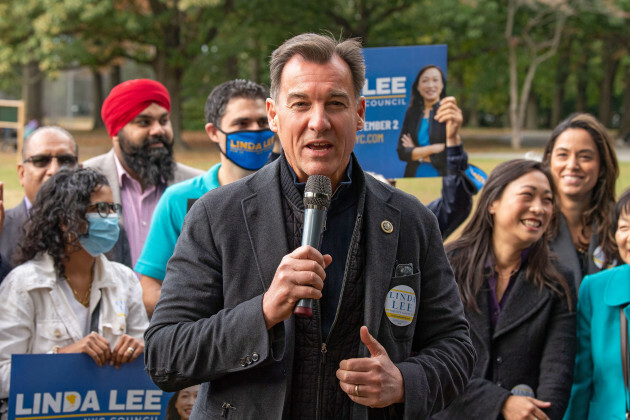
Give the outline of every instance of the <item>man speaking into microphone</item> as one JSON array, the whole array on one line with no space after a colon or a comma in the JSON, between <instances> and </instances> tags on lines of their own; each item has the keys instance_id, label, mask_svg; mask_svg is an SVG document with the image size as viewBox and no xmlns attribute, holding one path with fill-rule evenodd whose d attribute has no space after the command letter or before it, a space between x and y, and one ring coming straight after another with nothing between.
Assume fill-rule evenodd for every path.
<instances>
[{"instance_id":1,"label":"man speaking into microphone","mask_svg":"<svg viewBox=\"0 0 630 420\"><path fill-rule=\"evenodd\" d=\"M160 298L146 334L146 368L156 384L169 392L202 383L191 418L323 419L334 418L426 418L445 407L466 386L475 358L455 280L443 249L436 218L415 198L378 181L363 172L352 152L357 131L365 125L365 100L360 94L366 72L360 42L353 40L337 41L329 36L302 34L285 41L271 56L271 98L266 101L270 129L277 133L284 150L280 158L251 176L208 193L191 208L167 270ZM310 175L323 175L330 179L332 192L319 248L303 244L305 184ZM312 317L293 315L298 300L313 299Z\"/></svg>"}]
</instances>

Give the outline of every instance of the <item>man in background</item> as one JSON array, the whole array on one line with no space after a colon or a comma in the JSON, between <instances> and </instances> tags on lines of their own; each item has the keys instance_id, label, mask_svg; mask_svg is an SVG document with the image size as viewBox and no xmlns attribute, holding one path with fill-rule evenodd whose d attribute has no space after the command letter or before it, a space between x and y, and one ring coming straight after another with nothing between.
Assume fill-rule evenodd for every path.
<instances>
[{"instance_id":1,"label":"man in background","mask_svg":"<svg viewBox=\"0 0 630 420\"><path fill-rule=\"evenodd\" d=\"M24 224L30 219L30 210L35 200L36 193L44 182L62 168L75 168L78 163L78 147L72 135L61 127L53 126L44 126L35 130L25 139L22 149L22 162L17 165L18 178L24 191L24 198L17 206L5 211L0 238L0 253L11 266L17 249L17 245L24 233Z\"/></svg>"},{"instance_id":2,"label":"man in background","mask_svg":"<svg viewBox=\"0 0 630 420\"><path fill-rule=\"evenodd\" d=\"M167 186L186 180L203 172L176 162L173 157L173 133L170 117L170 96L166 88L158 82L147 79L137 79L124 82L114 87L103 103L101 115L112 141L113 147L108 153L92 158L84 162L84 166L95 168L108 178L116 203L122 204L121 231L117 244L107 256L132 268L141 252L148 233L154 209Z\"/></svg>"},{"instance_id":3,"label":"man in background","mask_svg":"<svg viewBox=\"0 0 630 420\"><path fill-rule=\"evenodd\" d=\"M262 86L248 80L238 79L225 82L214 88L208 97L205 105L206 131L211 141L219 147L221 160L204 174L169 187L160 199L155 210L150 230L141 255L136 264L135 271L141 274L140 280L143 290L143 301L150 317L158 300L166 271L167 262L172 255L183 224L185 215L193 202L214 188L231 183L252 173L266 163L273 148L274 133L268 129L265 101L268 95L267 90Z\"/></svg>"}]
</instances>

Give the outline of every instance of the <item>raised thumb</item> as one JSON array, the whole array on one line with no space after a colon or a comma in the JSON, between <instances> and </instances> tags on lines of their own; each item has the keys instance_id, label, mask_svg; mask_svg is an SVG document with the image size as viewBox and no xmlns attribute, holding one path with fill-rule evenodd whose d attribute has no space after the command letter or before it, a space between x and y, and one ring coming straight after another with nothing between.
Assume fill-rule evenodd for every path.
<instances>
[{"instance_id":1,"label":"raised thumb","mask_svg":"<svg viewBox=\"0 0 630 420\"><path fill-rule=\"evenodd\" d=\"M361 341L365 344L368 349L370 353L371 357L376 357L382 355L387 354L385 349L369 332L366 326L361 326L360 333Z\"/></svg>"}]
</instances>

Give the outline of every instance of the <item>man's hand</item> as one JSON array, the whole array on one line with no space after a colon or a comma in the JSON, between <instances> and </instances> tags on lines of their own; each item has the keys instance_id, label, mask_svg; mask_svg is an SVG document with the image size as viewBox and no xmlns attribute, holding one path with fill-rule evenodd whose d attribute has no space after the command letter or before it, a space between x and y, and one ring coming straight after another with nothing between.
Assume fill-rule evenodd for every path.
<instances>
[{"instance_id":1,"label":"man's hand","mask_svg":"<svg viewBox=\"0 0 630 420\"><path fill-rule=\"evenodd\" d=\"M461 140L459 132L463 122L463 115L461 110L457 105L455 97L446 97L441 100L440 105L434 118L438 122L446 124L446 146L455 146L461 144Z\"/></svg>"},{"instance_id":2,"label":"man's hand","mask_svg":"<svg viewBox=\"0 0 630 420\"><path fill-rule=\"evenodd\" d=\"M534 398L522 396L510 396L505 402L502 408L501 413L506 420L523 420L528 419L549 420L549 417L540 409L550 407L552 403L539 400Z\"/></svg>"},{"instance_id":3,"label":"man's hand","mask_svg":"<svg viewBox=\"0 0 630 420\"><path fill-rule=\"evenodd\" d=\"M371 354L371 358L362 358L350 359L341 361L340 366L336 373L343 391L356 403L371 407L385 407L395 403L404 403L404 381L400 371L388 356L386 350L375 338L370 335L366 326L362 326L360 332L361 341L366 345Z\"/></svg>"},{"instance_id":4,"label":"man's hand","mask_svg":"<svg viewBox=\"0 0 630 420\"><path fill-rule=\"evenodd\" d=\"M264 318L268 329L290 317L298 300L303 298L320 299L322 295L323 282L326 275L324 270L331 262L333 258L329 255L323 255L314 248L306 245L298 248L284 257L279 265L269 288L264 294L262 306Z\"/></svg>"}]
</instances>

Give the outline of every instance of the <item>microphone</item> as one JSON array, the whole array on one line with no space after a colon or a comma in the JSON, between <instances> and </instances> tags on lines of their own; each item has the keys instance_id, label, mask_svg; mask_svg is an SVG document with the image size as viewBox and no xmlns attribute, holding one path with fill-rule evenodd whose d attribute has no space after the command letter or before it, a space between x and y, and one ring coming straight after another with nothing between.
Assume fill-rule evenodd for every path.
<instances>
[{"instance_id":1,"label":"microphone","mask_svg":"<svg viewBox=\"0 0 630 420\"><path fill-rule=\"evenodd\" d=\"M329 178L323 175L311 175L307 179L303 201L305 208L303 232L301 246L309 245L318 250L325 222L326 212L330 204L330 200L332 193L331 182ZM294 315L306 318L312 316L313 299L300 299L294 309Z\"/></svg>"}]
</instances>

